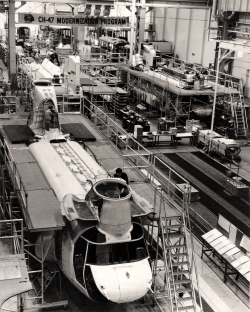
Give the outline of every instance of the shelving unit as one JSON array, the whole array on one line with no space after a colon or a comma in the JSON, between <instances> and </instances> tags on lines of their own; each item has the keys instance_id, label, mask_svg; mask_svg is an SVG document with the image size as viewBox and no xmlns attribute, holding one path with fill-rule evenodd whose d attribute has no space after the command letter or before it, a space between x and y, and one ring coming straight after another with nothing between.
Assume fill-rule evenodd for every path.
<instances>
[{"instance_id":1,"label":"shelving unit","mask_svg":"<svg viewBox=\"0 0 250 312\"><path fill-rule=\"evenodd\" d=\"M115 93L113 96L109 106L110 111L119 117L121 115L120 110L126 108L126 107L128 104L128 92L118 87L114 88L111 89L114 89Z\"/></svg>"}]
</instances>

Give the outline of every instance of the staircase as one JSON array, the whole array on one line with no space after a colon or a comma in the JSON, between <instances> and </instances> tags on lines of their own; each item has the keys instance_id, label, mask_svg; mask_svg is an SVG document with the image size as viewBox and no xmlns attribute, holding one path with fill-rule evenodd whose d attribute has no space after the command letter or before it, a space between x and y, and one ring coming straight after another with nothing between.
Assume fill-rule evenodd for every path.
<instances>
[{"instance_id":1,"label":"staircase","mask_svg":"<svg viewBox=\"0 0 250 312\"><path fill-rule=\"evenodd\" d=\"M51 299L55 301L54 302L62 300L62 296L60 276L60 272L57 265L58 264L46 262L43 266L42 270L33 271L33 274L37 273L36 274L35 278L31 278L33 289L32 295L30 298L33 304L47 304Z\"/></svg>"},{"instance_id":2,"label":"staircase","mask_svg":"<svg viewBox=\"0 0 250 312\"><path fill-rule=\"evenodd\" d=\"M231 107L232 115L234 118L236 128L236 132L235 134L237 139L246 139L247 135L247 131L248 127L246 114L244 102L244 98L241 90L243 90L242 82L240 80L239 85L239 91L236 92L235 88L233 88L233 82L231 81L229 82L229 86L231 101Z\"/></svg>"},{"instance_id":3,"label":"staircase","mask_svg":"<svg viewBox=\"0 0 250 312\"><path fill-rule=\"evenodd\" d=\"M247 136L247 121L246 117L245 110L243 103L238 101L238 102L235 103L234 108L234 116L236 124L236 135L237 139L244 138L248 137Z\"/></svg>"},{"instance_id":4,"label":"staircase","mask_svg":"<svg viewBox=\"0 0 250 312\"><path fill-rule=\"evenodd\" d=\"M194 253L193 246L192 235L190 232L190 236L192 251L189 252L187 241L187 225L190 229L190 223L189 219L188 206L187 202L183 208L183 212L174 216L167 216L164 200L161 200L162 208L160 208L158 223L158 237L156 257L154 268L154 302L160 307L162 311L169 311L173 312L178 311L182 311L193 312L202 311L202 305L197 309L195 291L193 283L193 279L195 271ZM157 286L159 282L159 275L163 280L163 285ZM196 273L197 288L199 295L199 290L197 274ZM162 308L166 305L166 309ZM201 302L201 297L199 301Z\"/></svg>"}]
</instances>

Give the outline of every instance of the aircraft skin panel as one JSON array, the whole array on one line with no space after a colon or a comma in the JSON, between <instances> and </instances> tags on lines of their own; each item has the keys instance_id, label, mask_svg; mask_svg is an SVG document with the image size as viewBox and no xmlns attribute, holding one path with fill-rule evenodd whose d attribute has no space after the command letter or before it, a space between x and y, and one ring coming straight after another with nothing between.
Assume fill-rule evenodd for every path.
<instances>
[{"instance_id":1,"label":"aircraft skin panel","mask_svg":"<svg viewBox=\"0 0 250 312\"><path fill-rule=\"evenodd\" d=\"M37 161L39 165L50 185L53 189L60 203L61 203L63 199L66 194L83 194L85 193L83 188L63 161L50 143L44 140L39 142L33 143L29 146L31 152Z\"/></svg>"},{"instance_id":2,"label":"aircraft skin panel","mask_svg":"<svg viewBox=\"0 0 250 312\"><path fill-rule=\"evenodd\" d=\"M58 259L58 264L64 274L75 287L82 293L86 296L89 297L89 295L85 288L79 283L76 279L73 262L73 256L75 243L75 239L72 240L70 233L67 228L64 228L63 231L62 238L63 246L62 255L61 259ZM84 226L83 228L78 228L78 232L75 227L74 231L78 233L77 234L77 238L86 230ZM71 225L73 231L74 226L78 225L78 221L73 221Z\"/></svg>"},{"instance_id":3,"label":"aircraft skin panel","mask_svg":"<svg viewBox=\"0 0 250 312\"><path fill-rule=\"evenodd\" d=\"M26 221L28 226L31 231L47 231L53 229L57 230L63 228L64 224L58 201L53 191L51 190L36 190L27 192L28 196L27 201L27 214Z\"/></svg>"},{"instance_id":4,"label":"aircraft skin panel","mask_svg":"<svg viewBox=\"0 0 250 312\"><path fill-rule=\"evenodd\" d=\"M73 263L73 259L74 243L70 236L69 230L68 232L66 228L65 230L64 228L62 238L63 244L62 257L60 262L59 260L59 264L62 270L66 276L70 281L72 281L76 280Z\"/></svg>"},{"instance_id":5,"label":"aircraft skin panel","mask_svg":"<svg viewBox=\"0 0 250 312\"><path fill-rule=\"evenodd\" d=\"M61 143L52 143L54 148L62 160L67 166L78 181L82 186L84 190L85 195L90 189L93 183L98 179L107 178L107 174L92 158L87 152L83 150L77 142L68 141ZM77 193L73 193L71 194L77 195Z\"/></svg>"},{"instance_id":6,"label":"aircraft skin panel","mask_svg":"<svg viewBox=\"0 0 250 312\"><path fill-rule=\"evenodd\" d=\"M34 94L34 103L38 104L38 103L46 98L51 98L53 101L56 108L57 110L57 103L55 90L53 86L36 86L36 88ZM37 109L37 108L38 107L34 108Z\"/></svg>"},{"instance_id":7,"label":"aircraft skin panel","mask_svg":"<svg viewBox=\"0 0 250 312\"><path fill-rule=\"evenodd\" d=\"M91 265L91 270L97 286L100 292L109 300L118 303L132 302L133 301L144 296L150 287L152 278L152 274L148 263L148 259L143 259L143 260L136 262L120 264L115 265L99 266Z\"/></svg>"},{"instance_id":8,"label":"aircraft skin panel","mask_svg":"<svg viewBox=\"0 0 250 312\"><path fill-rule=\"evenodd\" d=\"M22 182L24 187L26 191L30 191L41 190L41 189L45 190L49 190L50 188L47 182L41 174L41 170L38 165L38 164L34 162L35 163L28 163L16 164L16 169L17 167L18 172L22 178Z\"/></svg>"},{"instance_id":9,"label":"aircraft skin panel","mask_svg":"<svg viewBox=\"0 0 250 312\"><path fill-rule=\"evenodd\" d=\"M89 169L93 174L94 178L102 179L103 178L107 178L107 173L102 167L98 165L94 159L80 146L79 143L72 141L67 141L67 143L76 153L81 160L87 165Z\"/></svg>"}]
</instances>

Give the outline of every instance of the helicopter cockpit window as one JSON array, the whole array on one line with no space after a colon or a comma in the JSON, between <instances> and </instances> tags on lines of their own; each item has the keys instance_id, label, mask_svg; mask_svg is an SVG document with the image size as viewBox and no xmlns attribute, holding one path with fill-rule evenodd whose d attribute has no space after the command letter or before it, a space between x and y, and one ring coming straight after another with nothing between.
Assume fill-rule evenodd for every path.
<instances>
[{"instance_id":1,"label":"helicopter cockpit window","mask_svg":"<svg viewBox=\"0 0 250 312\"><path fill-rule=\"evenodd\" d=\"M102 265L110 265L122 263L134 262L139 261L145 259L148 255L144 239L133 241L120 243L108 244L93 244L89 243L88 249L87 260L87 264Z\"/></svg>"},{"instance_id":2,"label":"helicopter cockpit window","mask_svg":"<svg viewBox=\"0 0 250 312\"><path fill-rule=\"evenodd\" d=\"M99 232L96 227L94 227L84 232L80 239L88 241L88 249L86 262L87 264L104 265L108 265L138 261L144 259L148 256L147 250L143 236L143 230L140 225L135 223L132 230L131 235L132 240L127 242L118 243L110 244L106 244L106 239L105 235Z\"/></svg>"}]
</instances>

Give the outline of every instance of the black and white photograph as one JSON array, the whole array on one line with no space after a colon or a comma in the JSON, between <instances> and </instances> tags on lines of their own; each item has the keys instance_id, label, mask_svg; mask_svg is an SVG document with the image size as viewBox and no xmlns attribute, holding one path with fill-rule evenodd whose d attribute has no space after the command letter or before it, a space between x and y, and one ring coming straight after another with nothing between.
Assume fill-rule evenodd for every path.
<instances>
[{"instance_id":1,"label":"black and white photograph","mask_svg":"<svg viewBox=\"0 0 250 312\"><path fill-rule=\"evenodd\" d=\"M12 1L0 1L0 312L182 312L250 312L250 41L250 0L38 0Z\"/></svg>"}]
</instances>

